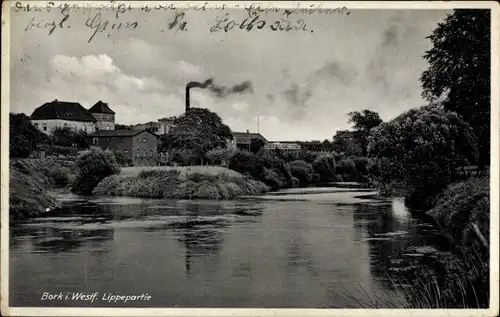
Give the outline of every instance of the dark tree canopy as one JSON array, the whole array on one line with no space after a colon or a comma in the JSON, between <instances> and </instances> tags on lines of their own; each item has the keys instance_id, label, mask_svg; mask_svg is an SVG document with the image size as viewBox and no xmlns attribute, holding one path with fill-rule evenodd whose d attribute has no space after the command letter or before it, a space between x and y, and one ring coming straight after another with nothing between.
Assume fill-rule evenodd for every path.
<instances>
[{"instance_id":1,"label":"dark tree canopy","mask_svg":"<svg viewBox=\"0 0 500 317\"><path fill-rule=\"evenodd\" d=\"M367 109L366 109L361 112L355 111L348 114L350 118L348 122L353 124L353 128L358 131L359 141L363 156L366 156L367 140L370 130L378 126L383 122L378 113Z\"/></svg>"},{"instance_id":2,"label":"dark tree canopy","mask_svg":"<svg viewBox=\"0 0 500 317\"><path fill-rule=\"evenodd\" d=\"M250 150L252 153L256 153L260 151L265 145L265 143L262 139L258 138L252 138L250 144Z\"/></svg>"},{"instance_id":3,"label":"dark tree canopy","mask_svg":"<svg viewBox=\"0 0 500 317\"><path fill-rule=\"evenodd\" d=\"M438 26L428 38L432 41L432 48L426 52L424 57L430 64L429 68L422 73L421 80L424 97L431 101L442 99L445 110L455 111L464 118L466 122L470 124L479 140L479 147L480 161L484 163L489 162L490 126L490 10L476 9L457 9L442 22Z\"/></svg>"},{"instance_id":4,"label":"dark tree canopy","mask_svg":"<svg viewBox=\"0 0 500 317\"><path fill-rule=\"evenodd\" d=\"M32 151L36 150L39 145L45 143L49 143L49 138L35 127L32 124L28 116L22 113L18 114L10 113L9 118L10 119L9 126L10 136L9 149L11 157L28 157Z\"/></svg>"},{"instance_id":5,"label":"dark tree canopy","mask_svg":"<svg viewBox=\"0 0 500 317\"><path fill-rule=\"evenodd\" d=\"M197 153L198 157L202 158L207 151L214 149L226 147L227 139L232 139L232 134L230 128L222 122L222 119L215 113L203 108L191 108L188 112L175 119L176 128L171 134L162 138L162 142L161 149L184 149L191 150Z\"/></svg>"}]
</instances>

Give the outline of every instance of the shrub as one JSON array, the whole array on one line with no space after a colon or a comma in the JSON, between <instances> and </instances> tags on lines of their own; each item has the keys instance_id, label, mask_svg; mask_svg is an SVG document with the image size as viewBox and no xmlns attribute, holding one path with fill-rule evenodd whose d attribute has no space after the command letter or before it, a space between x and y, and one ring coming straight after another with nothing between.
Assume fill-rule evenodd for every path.
<instances>
[{"instance_id":1,"label":"shrub","mask_svg":"<svg viewBox=\"0 0 500 317\"><path fill-rule=\"evenodd\" d=\"M305 150L302 150L302 151L298 153L298 157L297 160L301 160L311 164L315 161L318 156L318 152L309 151Z\"/></svg>"},{"instance_id":2,"label":"shrub","mask_svg":"<svg viewBox=\"0 0 500 317\"><path fill-rule=\"evenodd\" d=\"M62 167L58 168L59 167L55 167L50 170L49 175L52 181L55 185L67 185L70 181L70 177L71 171L70 169L66 167Z\"/></svg>"},{"instance_id":3,"label":"shrub","mask_svg":"<svg viewBox=\"0 0 500 317\"><path fill-rule=\"evenodd\" d=\"M324 182L331 181L333 177L335 170L335 160L333 156L328 154L322 154L317 157L312 166L313 166L314 171L318 174L319 174L319 181Z\"/></svg>"},{"instance_id":4,"label":"shrub","mask_svg":"<svg viewBox=\"0 0 500 317\"><path fill-rule=\"evenodd\" d=\"M267 185L273 190L276 190L283 187L284 185L282 181L281 182L280 177L276 171L272 169L264 168L263 177L263 182Z\"/></svg>"},{"instance_id":5,"label":"shrub","mask_svg":"<svg viewBox=\"0 0 500 317\"><path fill-rule=\"evenodd\" d=\"M205 154L205 158L213 165L218 165L227 164L227 162L230 158L232 153L227 149L224 148L220 149L214 149L209 151Z\"/></svg>"},{"instance_id":6,"label":"shrub","mask_svg":"<svg viewBox=\"0 0 500 317\"><path fill-rule=\"evenodd\" d=\"M294 161L287 164L287 167L292 175L294 177L298 179L300 186L304 186L310 184L311 180L312 174L314 174L314 170L310 164L304 161L298 160Z\"/></svg>"},{"instance_id":7,"label":"shrub","mask_svg":"<svg viewBox=\"0 0 500 317\"><path fill-rule=\"evenodd\" d=\"M86 151L79 156L76 161L77 176L72 186L72 192L85 195L90 195L99 182L108 176L119 173L120 169L116 162L113 154L109 151L103 151L99 148L93 147L88 151Z\"/></svg>"}]
</instances>

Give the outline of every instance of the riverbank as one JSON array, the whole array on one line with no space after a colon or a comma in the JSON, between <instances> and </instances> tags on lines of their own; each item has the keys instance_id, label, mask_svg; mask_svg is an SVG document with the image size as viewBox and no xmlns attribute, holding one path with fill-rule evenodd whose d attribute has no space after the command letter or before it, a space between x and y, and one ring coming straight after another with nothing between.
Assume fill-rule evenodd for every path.
<instances>
[{"instance_id":1,"label":"riverbank","mask_svg":"<svg viewBox=\"0 0 500 317\"><path fill-rule=\"evenodd\" d=\"M45 158L43 159L14 159L10 160L9 173L9 219L11 222L28 217L32 217L61 208L61 203L46 192L51 188L64 186L70 183L74 176L72 172L74 162L56 158Z\"/></svg>"},{"instance_id":2,"label":"riverbank","mask_svg":"<svg viewBox=\"0 0 500 317\"><path fill-rule=\"evenodd\" d=\"M131 171L124 169L118 174L107 177L100 182L93 190L93 195L122 196L149 198L186 199L205 199L209 200L234 199L243 196L263 194L270 190L268 186L261 182L231 170L219 166L216 170L208 168L204 170L198 169L194 172L188 167L184 168L180 167L174 168L165 167L163 168L151 168L135 169Z\"/></svg>"}]
</instances>

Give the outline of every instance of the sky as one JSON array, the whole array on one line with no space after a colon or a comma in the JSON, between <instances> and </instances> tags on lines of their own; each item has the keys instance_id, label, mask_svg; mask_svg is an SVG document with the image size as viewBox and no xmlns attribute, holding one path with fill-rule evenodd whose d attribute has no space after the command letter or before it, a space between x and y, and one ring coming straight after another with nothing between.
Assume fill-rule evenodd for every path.
<instances>
[{"instance_id":1,"label":"sky","mask_svg":"<svg viewBox=\"0 0 500 317\"><path fill-rule=\"evenodd\" d=\"M213 90L196 88L191 90L191 106L206 108L216 112L233 131L259 132L269 140L330 140L336 131L350 128L347 113L367 109L377 111L385 122L409 109L423 105L419 77L428 65L422 57L430 47L430 41L426 38L450 12L445 10L349 10L349 13L311 14L292 13L287 18L296 25L306 25L305 30L283 32L270 30L271 22L287 17L281 12L260 12L259 19L267 22L263 29L241 30L237 27L227 32L210 30L219 18L227 18L239 24L249 13L241 8L212 11L185 11L181 22L187 22L183 31L179 22L172 30L167 27L176 17L173 10L145 11L133 9L116 16L116 12L78 9L70 10L68 19L58 26L64 16L58 8L38 12L11 11L11 61L10 112L31 114L35 108L54 99L78 102L88 109L99 100L106 102L116 113L116 124L135 124L183 114L185 107L185 85L192 80L202 82L211 77L216 87L227 87L227 93L235 85L246 83L246 90L218 95ZM50 35L46 24L55 21L57 26ZM125 28L126 22L137 22L137 28ZM98 32L89 40L96 29L101 30L107 21L107 29Z\"/></svg>"}]
</instances>

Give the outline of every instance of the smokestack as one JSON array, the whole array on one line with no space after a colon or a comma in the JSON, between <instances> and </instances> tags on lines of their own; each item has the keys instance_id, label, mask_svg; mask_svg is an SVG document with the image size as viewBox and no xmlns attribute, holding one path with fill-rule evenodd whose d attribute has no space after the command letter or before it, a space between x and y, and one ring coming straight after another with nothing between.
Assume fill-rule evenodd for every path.
<instances>
[{"instance_id":1,"label":"smokestack","mask_svg":"<svg viewBox=\"0 0 500 317\"><path fill-rule=\"evenodd\" d=\"M189 82L186 86L185 106L186 113L190 108L190 89L193 88L201 88L203 89L208 87L206 86L212 85L213 80L211 78L202 83L198 82Z\"/></svg>"},{"instance_id":2,"label":"smokestack","mask_svg":"<svg viewBox=\"0 0 500 317\"><path fill-rule=\"evenodd\" d=\"M187 113L190 108L190 89L189 85L186 86L185 97L185 112Z\"/></svg>"}]
</instances>

